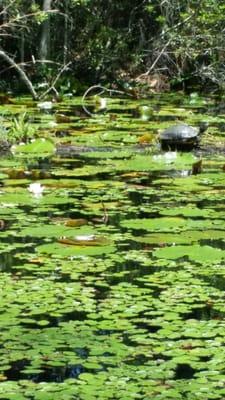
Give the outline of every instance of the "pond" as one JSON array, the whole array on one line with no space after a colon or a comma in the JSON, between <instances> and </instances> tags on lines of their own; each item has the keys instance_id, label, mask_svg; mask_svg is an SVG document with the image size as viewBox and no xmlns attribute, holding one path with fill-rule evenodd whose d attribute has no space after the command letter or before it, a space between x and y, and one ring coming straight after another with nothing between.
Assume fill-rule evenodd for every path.
<instances>
[{"instance_id":1,"label":"pond","mask_svg":"<svg viewBox=\"0 0 225 400\"><path fill-rule=\"evenodd\" d=\"M87 107L94 115L88 116L82 107L80 98L67 99L60 103L40 105L27 98L13 99L12 104L1 105L2 124L9 125L9 117L25 114L35 134L29 144L13 145L12 153L0 156L0 284L1 288L0 319L0 399L15 400L87 400L176 399L201 400L225 398L225 178L225 109L217 105L217 100L196 95L164 94L141 100L108 98L106 111L97 110L92 100L87 101ZM208 120L209 127L202 139L200 147L187 152L161 151L157 131L181 121L197 126L203 120ZM196 171L192 168L200 159L203 165Z\"/></svg>"}]
</instances>

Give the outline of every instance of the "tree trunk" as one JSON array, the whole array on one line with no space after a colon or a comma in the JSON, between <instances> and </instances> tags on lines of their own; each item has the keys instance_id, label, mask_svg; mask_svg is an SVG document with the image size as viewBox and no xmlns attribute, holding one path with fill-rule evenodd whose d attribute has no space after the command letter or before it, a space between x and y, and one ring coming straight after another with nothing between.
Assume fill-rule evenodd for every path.
<instances>
[{"instance_id":1,"label":"tree trunk","mask_svg":"<svg viewBox=\"0 0 225 400\"><path fill-rule=\"evenodd\" d=\"M69 19L68 12L68 3L66 0L65 7L64 25L64 46L63 59L63 63L64 65L67 64L68 52L68 17Z\"/></svg>"},{"instance_id":2,"label":"tree trunk","mask_svg":"<svg viewBox=\"0 0 225 400\"><path fill-rule=\"evenodd\" d=\"M40 44L39 55L40 60L45 60L50 58L50 25L49 14L42 24L42 28ZM48 12L51 10L51 6L52 0L43 0L43 10L44 12Z\"/></svg>"}]
</instances>

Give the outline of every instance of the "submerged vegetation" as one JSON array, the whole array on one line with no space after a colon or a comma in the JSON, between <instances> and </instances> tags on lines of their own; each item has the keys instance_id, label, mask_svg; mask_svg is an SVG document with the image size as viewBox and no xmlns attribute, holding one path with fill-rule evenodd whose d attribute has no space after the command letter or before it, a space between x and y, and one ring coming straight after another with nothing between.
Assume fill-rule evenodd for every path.
<instances>
[{"instance_id":1,"label":"submerged vegetation","mask_svg":"<svg viewBox=\"0 0 225 400\"><path fill-rule=\"evenodd\" d=\"M81 99L73 98L43 109L40 104L21 98L6 106L0 106L6 133L28 130L25 141L13 145L10 153L0 158L0 267L1 304L0 325L0 398L6 400L50 400L57 398L68 400L184 399L193 400L223 399L225 395L224 350L225 333L224 310L225 267L224 218L225 156L224 113L214 112L216 99L171 94L154 96L149 100L134 101L121 98L106 98L107 109L95 114L96 99L87 99L87 108L96 115L88 118L81 105ZM203 136L199 147L190 152L161 151L158 132L178 119L195 126L207 119L210 128ZM201 169L192 169L201 159ZM34 137L29 140L30 132L35 132Z\"/></svg>"}]
</instances>

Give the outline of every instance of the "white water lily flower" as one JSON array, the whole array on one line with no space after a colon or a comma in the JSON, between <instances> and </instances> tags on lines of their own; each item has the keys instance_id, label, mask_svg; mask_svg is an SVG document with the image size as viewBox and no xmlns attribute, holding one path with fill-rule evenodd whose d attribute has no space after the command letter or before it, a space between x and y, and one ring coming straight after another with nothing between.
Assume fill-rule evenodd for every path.
<instances>
[{"instance_id":1,"label":"white water lily flower","mask_svg":"<svg viewBox=\"0 0 225 400\"><path fill-rule=\"evenodd\" d=\"M100 110L105 109L107 106L107 102L106 98L101 98L100 102L99 107Z\"/></svg>"},{"instance_id":2,"label":"white water lily flower","mask_svg":"<svg viewBox=\"0 0 225 400\"><path fill-rule=\"evenodd\" d=\"M96 109L100 111L101 110L103 110L107 108L107 100L108 99L104 98L101 97L97 95L93 97L95 98Z\"/></svg>"},{"instance_id":3,"label":"white water lily flower","mask_svg":"<svg viewBox=\"0 0 225 400\"><path fill-rule=\"evenodd\" d=\"M180 174L181 177L188 177L190 175L190 171L188 170L182 170Z\"/></svg>"},{"instance_id":4,"label":"white water lily flower","mask_svg":"<svg viewBox=\"0 0 225 400\"><path fill-rule=\"evenodd\" d=\"M95 235L91 234L89 235L77 235L75 238L76 240L81 241L91 241L95 239Z\"/></svg>"},{"instance_id":5,"label":"white water lily flower","mask_svg":"<svg viewBox=\"0 0 225 400\"><path fill-rule=\"evenodd\" d=\"M28 191L34 195L34 197L38 198L42 196L42 192L43 192L45 188L40 183L36 182L37 183L33 183L29 185L28 190Z\"/></svg>"}]
</instances>

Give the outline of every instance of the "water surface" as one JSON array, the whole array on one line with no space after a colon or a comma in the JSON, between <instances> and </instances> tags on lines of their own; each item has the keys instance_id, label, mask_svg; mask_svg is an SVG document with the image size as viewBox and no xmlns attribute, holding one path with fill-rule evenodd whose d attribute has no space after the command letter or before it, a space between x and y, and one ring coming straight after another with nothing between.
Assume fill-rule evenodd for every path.
<instances>
[{"instance_id":1,"label":"water surface","mask_svg":"<svg viewBox=\"0 0 225 400\"><path fill-rule=\"evenodd\" d=\"M100 112L91 118L84 114L79 97L58 103L48 112L39 110L30 99L15 99L14 104L0 107L6 127L11 116L26 112L35 131L36 141L16 147L12 155L2 156L0 160L0 270L1 299L0 306L0 399L30 400L75 399L84 400L177 399L223 399L225 395L225 372L224 368L225 344L225 220L224 207L225 183L224 126L225 116L215 112L214 99L197 98L193 105L193 97L166 94L139 101L110 98L105 112ZM180 121L197 126L201 120L209 120L209 129L202 139L200 148L189 152L161 151L157 131ZM193 176L193 164L202 159L202 171ZM81 147L82 151L75 151L67 146ZM150 111L146 114L146 105Z\"/></svg>"}]
</instances>

